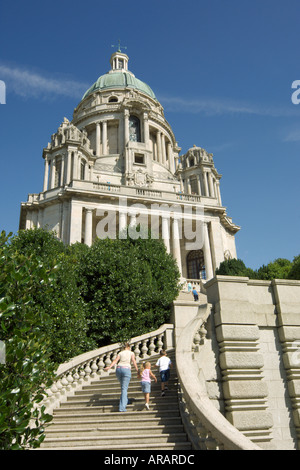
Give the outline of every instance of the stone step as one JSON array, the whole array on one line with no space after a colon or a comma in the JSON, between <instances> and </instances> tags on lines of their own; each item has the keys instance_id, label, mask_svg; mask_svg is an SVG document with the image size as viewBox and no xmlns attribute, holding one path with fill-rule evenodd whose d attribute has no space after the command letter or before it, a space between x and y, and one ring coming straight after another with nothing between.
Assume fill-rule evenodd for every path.
<instances>
[{"instance_id":1,"label":"stone step","mask_svg":"<svg viewBox=\"0 0 300 470\"><path fill-rule=\"evenodd\" d=\"M60 446L51 447L50 445L46 447L41 446L38 450L40 451L47 450L53 450L57 451L62 450L82 450L86 451L91 450L134 450L138 451L143 450L159 450L157 451L165 450L169 451L174 450L191 450L191 443L187 441L182 442L175 442L167 443L169 442L159 443L151 443L135 444L133 448L132 443L128 444L123 443L121 444L111 445L108 447L105 445L78 445L74 446L74 447L70 445L66 447Z\"/></svg>"},{"instance_id":2,"label":"stone step","mask_svg":"<svg viewBox=\"0 0 300 470\"><path fill-rule=\"evenodd\" d=\"M64 429L68 430L81 429L92 429L101 428L106 429L110 426L116 427L116 422L119 429L123 428L128 429L128 426L135 425L138 420L138 426L144 426L148 428L150 426L168 426L175 425L173 426L181 425L181 417L174 416L158 417L148 412L146 417L141 416L141 414L137 417L135 412L133 417L125 417L121 421L117 415L114 419L111 415L104 420L100 419L100 417L91 417L86 419L82 416L73 419L73 416L69 419L65 417L56 417L47 428L47 432L58 431ZM148 417L149 413L153 416Z\"/></svg>"},{"instance_id":3,"label":"stone step","mask_svg":"<svg viewBox=\"0 0 300 470\"><path fill-rule=\"evenodd\" d=\"M110 379L103 379L95 381L88 385L82 385L82 391L91 390L108 389L112 387L116 387L120 388L120 384L115 377ZM141 389L141 380L136 378L132 377L129 385L129 389L136 388ZM169 384L169 388L177 389L178 385L178 381L171 376L168 382ZM151 381L152 388L160 388L161 383L159 377L157 377L157 382Z\"/></svg>"},{"instance_id":4,"label":"stone step","mask_svg":"<svg viewBox=\"0 0 300 470\"><path fill-rule=\"evenodd\" d=\"M46 437L41 446L40 450L155 450L191 450L191 445L184 430L179 410L178 395L178 381L175 367L169 381L169 389L164 397L161 396L161 387L159 373L157 369L155 371L158 381L152 381L149 410L145 408L145 399L141 387L140 378L133 372L128 391L129 403L126 413L119 413L120 385L113 370L107 374L103 374L87 385L84 385L56 409L53 413L53 420L46 429ZM160 355L149 357L152 364L156 362ZM174 354L168 356L174 361Z\"/></svg>"},{"instance_id":5,"label":"stone step","mask_svg":"<svg viewBox=\"0 0 300 470\"><path fill-rule=\"evenodd\" d=\"M119 407L119 400L113 400L109 402L106 400L102 403L99 401L92 404L86 404L85 402L79 403L62 403L59 409L55 410L55 414L59 412L64 412L68 411L73 414L76 411L80 411L84 413L94 413L95 411L104 412L111 412L118 411ZM173 413L178 407L177 402L170 402L169 400L164 403L156 403L150 400L149 406L151 410L156 410L160 412L164 410ZM144 411L145 402L142 398L142 400L137 400L127 406L127 411Z\"/></svg>"},{"instance_id":6,"label":"stone step","mask_svg":"<svg viewBox=\"0 0 300 470\"><path fill-rule=\"evenodd\" d=\"M51 426L47 431L47 437L46 439L55 437L59 438L62 437L66 438L70 437L91 436L105 436L108 434L114 434L116 433L120 436L127 436L130 431L141 435L145 432L145 428L149 434L153 435L160 434L168 434L183 433L184 429L182 424L161 425L157 424L153 425L146 425L138 420L129 430L126 426L121 427L115 424L109 426L106 422L105 425L96 425L85 428L80 427L76 428L72 427L62 427L58 429Z\"/></svg>"},{"instance_id":7,"label":"stone step","mask_svg":"<svg viewBox=\"0 0 300 470\"><path fill-rule=\"evenodd\" d=\"M75 437L51 437L47 436L43 443L43 448L55 446L61 446L66 447L70 446L74 447L86 444L90 446L102 446L103 448L110 449L112 445L118 445L121 449L123 445L131 445L132 449L135 449L137 444L144 444L146 445L155 443L166 443L185 442L187 441L187 437L185 433L156 434L148 433L146 429L143 435L138 431L136 432L133 427L132 429L128 430L127 435L121 435L118 433L110 435L98 436L100 435L87 435Z\"/></svg>"},{"instance_id":8,"label":"stone step","mask_svg":"<svg viewBox=\"0 0 300 470\"><path fill-rule=\"evenodd\" d=\"M102 400L119 399L121 392L119 388L114 391L101 391L81 393L81 392L76 393L75 395L68 398L68 402L79 402L86 401L87 403L92 402L96 400ZM128 391L128 397L134 399L144 399L144 395L140 387L138 390L130 389ZM150 399L156 400L161 398L161 389L152 391L151 389ZM164 393L169 398L167 399L173 398L178 396L177 391L173 390L169 390Z\"/></svg>"},{"instance_id":9,"label":"stone step","mask_svg":"<svg viewBox=\"0 0 300 470\"><path fill-rule=\"evenodd\" d=\"M81 420L88 421L93 420L97 420L103 422L112 420L116 420L120 422L120 423L134 420L141 419L141 414L137 411L129 410L125 413L121 413L116 410L116 412L103 412L101 407L100 409L96 408L90 409L82 408L80 411L79 409L73 410L70 414L70 410L64 409L59 408L59 409L54 410L54 421L57 422L70 419L73 421ZM154 408L146 411L143 407L142 418L158 418L163 420L170 417L175 418L180 417L180 413L178 407L175 407L170 413L170 410L166 409L159 410Z\"/></svg>"}]
</instances>

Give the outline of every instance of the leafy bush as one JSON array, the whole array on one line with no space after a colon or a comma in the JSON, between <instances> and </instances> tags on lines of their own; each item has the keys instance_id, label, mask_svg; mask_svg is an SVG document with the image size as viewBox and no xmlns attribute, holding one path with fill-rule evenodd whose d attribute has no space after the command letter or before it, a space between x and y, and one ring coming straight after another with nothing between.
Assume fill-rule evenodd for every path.
<instances>
[{"instance_id":1,"label":"leafy bush","mask_svg":"<svg viewBox=\"0 0 300 470\"><path fill-rule=\"evenodd\" d=\"M8 238L3 231L0 238L0 257L1 261L0 278L0 309L1 331L0 337L6 348L5 360L0 365L0 450L9 449L13 450L39 446L44 437L44 425L52 418L45 413L45 408L35 409L35 405L43 399L44 393L44 386L49 387L52 382L54 367L49 354L49 339L41 327L49 321L43 309L38 306L34 300L35 295L40 286L43 286L45 295L50 293L55 267L51 266L46 267L33 255L29 257L15 252L8 244Z\"/></svg>"},{"instance_id":2,"label":"leafy bush","mask_svg":"<svg viewBox=\"0 0 300 470\"><path fill-rule=\"evenodd\" d=\"M269 280L274 279L287 279L289 275L292 266L292 262L286 259L280 258L279 258L271 262L267 265L263 265L262 267L258 269L257 274L258 278L261 279Z\"/></svg>"},{"instance_id":3,"label":"leafy bush","mask_svg":"<svg viewBox=\"0 0 300 470\"><path fill-rule=\"evenodd\" d=\"M255 273L251 268L247 268L243 261L239 259L233 259L235 258L221 262L219 268L216 269L216 274L218 275L239 276L243 277L256 278L256 274Z\"/></svg>"},{"instance_id":4,"label":"leafy bush","mask_svg":"<svg viewBox=\"0 0 300 470\"><path fill-rule=\"evenodd\" d=\"M291 268L289 272L288 278L291 279L300 280L300 255L299 255L295 257L294 256L293 262Z\"/></svg>"},{"instance_id":5,"label":"leafy bush","mask_svg":"<svg viewBox=\"0 0 300 470\"><path fill-rule=\"evenodd\" d=\"M83 298L88 307L89 312L88 316L89 336L101 346L113 342L124 341L131 337L145 333L156 328L169 319L170 315L170 306L178 293L179 272L175 261L166 251L164 244L160 240L140 239L135 240L129 238L121 240L99 239L89 248L80 246L72 247L78 254L78 272L77 276Z\"/></svg>"},{"instance_id":6,"label":"leafy bush","mask_svg":"<svg viewBox=\"0 0 300 470\"><path fill-rule=\"evenodd\" d=\"M243 276L252 279L272 280L273 279L296 279L300 280L300 254L294 258L293 262L284 258L278 258L266 265L261 266L258 270L252 270L251 268L247 268L242 260L238 259L233 259L222 262L216 272L216 274L232 276Z\"/></svg>"},{"instance_id":7,"label":"leafy bush","mask_svg":"<svg viewBox=\"0 0 300 470\"><path fill-rule=\"evenodd\" d=\"M44 312L48 314L48 321L43 326L43 330L51 340L49 347L53 361L59 364L81 353L95 348L96 344L89 340L87 336L86 305L82 298L77 282L75 269L77 261L71 254L70 248L66 246L58 239L54 233L41 229L35 229L20 231L16 236L11 239L11 248L16 252L21 253L25 256L30 256L34 254L45 266L58 265L59 267L53 280L50 290L45 291L43 285L35 292L33 297L34 301Z\"/></svg>"}]
</instances>

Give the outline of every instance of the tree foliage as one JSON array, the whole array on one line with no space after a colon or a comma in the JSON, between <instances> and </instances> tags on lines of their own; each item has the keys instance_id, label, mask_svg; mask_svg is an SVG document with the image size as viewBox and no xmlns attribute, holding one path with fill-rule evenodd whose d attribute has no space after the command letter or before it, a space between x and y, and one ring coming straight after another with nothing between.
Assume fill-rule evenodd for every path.
<instances>
[{"instance_id":1,"label":"tree foliage","mask_svg":"<svg viewBox=\"0 0 300 470\"><path fill-rule=\"evenodd\" d=\"M0 278L0 311L1 331L0 338L5 346L5 356L0 363L0 449L6 449L17 450L30 447L38 447L44 438L44 425L52 418L45 413L45 408L35 409L35 404L41 401L44 396L44 387L51 386L54 368L49 352L50 341L42 327L49 322L44 310L37 305L34 299L37 291L41 286L46 295L50 293L52 280L55 275L55 266L46 266L34 256L25 256L16 252L7 244L8 238L3 231L0 238L0 257L1 261Z\"/></svg>"},{"instance_id":2,"label":"tree foliage","mask_svg":"<svg viewBox=\"0 0 300 470\"><path fill-rule=\"evenodd\" d=\"M67 247L53 234L41 229L33 229L19 232L16 236L9 238L3 232L0 241L1 268L0 273L0 339L6 347L5 363L0 365L0 449L19 449L39 446L44 437L44 425L51 419L42 407L39 411L36 406L44 396L44 390L51 385L58 362L63 362L80 353L111 342L122 341L156 328L169 319L171 303L178 294L179 272L175 261L167 252L162 241L147 239L99 240L91 247L79 244Z\"/></svg>"},{"instance_id":3,"label":"tree foliage","mask_svg":"<svg viewBox=\"0 0 300 470\"><path fill-rule=\"evenodd\" d=\"M41 229L33 228L35 229L20 231L11 241L11 248L16 252L21 253L25 256L30 256L34 254L45 266L57 265L56 275L52 283L50 290L45 291L42 285L34 294L34 302L47 314L49 319L47 323L43 325L43 329L51 340L50 347L51 357L58 364L81 353L93 348L97 345L89 340L87 336L86 305L81 296L75 273L76 260L71 254L69 247L65 246L53 233Z\"/></svg>"},{"instance_id":4,"label":"tree foliage","mask_svg":"<svg viewBox=\"0 0 300 470\"><path fill-rule=\"evenodd\" d=\"M178 294L179 273L176 263L172 257L166 253L165 246L161 241L148 239L124 239L112 240L107 238L103 240L99 239L88 249L81 246L72 248L78 253L77 277L84 300L88 306L89 332L92 339L96 341L99 346L113 342L123 341L131 337L145 333L158 327L164 322L169 320L171 304Z\"/></svg>"},{"instance_id":5,"label":"tree foliage","mask_svg":"<svg viewBox=\"0 0 300 470\"><path fill-rule=\"evenodd\" d=\"M248 277L252 279L272 280L273 279L296 279L300 280L300 254L294 258L293 262L284 258L278 258L266 265L261 266L257 271L250 268L247 268L243 261L239 259L232 259L222 262L216 272L217 275L239 276Z\"/></svg>"}]
</instances>

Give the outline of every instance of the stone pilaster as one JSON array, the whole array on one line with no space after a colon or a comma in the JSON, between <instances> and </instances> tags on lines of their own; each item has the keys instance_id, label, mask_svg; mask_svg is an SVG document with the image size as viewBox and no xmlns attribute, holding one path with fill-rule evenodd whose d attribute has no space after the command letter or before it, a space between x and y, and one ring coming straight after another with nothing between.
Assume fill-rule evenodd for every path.
<instances>
[{"instance_id":1,"label":"stone pilaster","mask_svg":"<svg viewBox=\"0 0 300 470\"><path fill-rule=\"evenodd\" d=\"M247 284L248 278L235 278L224 276L217 276L206 284L208 301L214 304L216 332L219 349L219 357L222 374L222 383L225 406L225 416L233 425L254 442L263 447L271 440L271 429L273 425L272 415L267 409L268 388L263 379L264 358L259 349L259 339L260 335L258 326L247 297Z\"/></svg>"},{"instance_id":2,"label":"stone pilaster","mask_svg":"<svg viewBox=\"0 0 300 470\"><path fill-rule=\"evenodd\" d=\"M300 281L284 280L273 280L272 283L275 299L278 319L278 326L279 336L281 343L283 355L283 361L286 372L288 386L288 390L292 404L293 410L293 419L298 441L298 449L300 449L300 312L299 308L300 302Z\"/></svg>"}]
</instances>

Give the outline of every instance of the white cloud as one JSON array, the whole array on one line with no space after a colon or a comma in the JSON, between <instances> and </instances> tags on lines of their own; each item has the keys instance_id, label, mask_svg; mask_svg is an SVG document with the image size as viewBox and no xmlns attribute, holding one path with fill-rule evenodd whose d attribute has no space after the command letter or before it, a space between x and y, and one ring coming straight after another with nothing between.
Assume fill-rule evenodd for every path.
<instances>
[{"instance_id":1,"label":"white cloud","mask_svg":"<svg viewBox=\"0 0 300 470\"><path fill-rule=\"evenodd\" d=\"M259 105L250 103L242 102L226 99L217 99L213 98L209 99L205 99L197 98L193 100L182 98L184 97L173 97L161 96L158 98L168 112L181 112L197 114L201 113L208 116L212 116L228 114L236 114L253 115L275 117L280 117L299 116L299 110L294 106L279 107L273 106L268 106L264 104Z\"/></svg>"},{"instance_id":2,"label":"white cloud","mask_svg":"<svg viewBox=\"0 0 300 470\"><path fill-rule=\"evenodd\" d=\"M300 140L300 125L298 129L296 129L288 131L283 140L285 142L299 142Z\"/></svg>"},{"instance_id":3,"label":"white cloud","mask_svg":"<svg viewBox=\"0 0 300 470\"><path fill-rule=\"evenodd\" d=\"M81 98L85 91L91 85L63 78L59 78L59 79L41 75L41 74L24 69L0 64L0 78L5 81L7 93L13 92L14 93L25 98L33 97L38 98L47 98L59 95L74 98Z\"/></svg>"}]
</instances>

